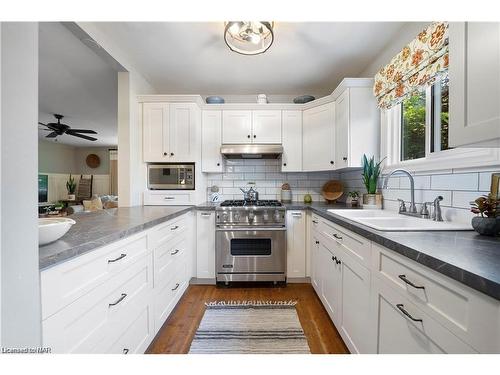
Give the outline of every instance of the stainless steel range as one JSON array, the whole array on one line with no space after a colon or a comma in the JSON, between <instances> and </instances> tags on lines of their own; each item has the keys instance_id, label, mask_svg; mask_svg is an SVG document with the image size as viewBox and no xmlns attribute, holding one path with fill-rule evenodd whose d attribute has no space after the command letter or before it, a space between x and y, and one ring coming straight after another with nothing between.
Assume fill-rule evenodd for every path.
<instances>
[{"instance_id":1,"label":"stainless steel range","mask_svg":"<svg viewBox=\"0 0 500 375\"><path fill-rule=\"evenodd\" d=\"M286 234L285 209L279 201L273 200L260 200L254 201L232 200L223 202L216 209L216 261L217 281L228 283L232 281L270 281L277 282L286 280Z\"/></svg>"}]
</instances>

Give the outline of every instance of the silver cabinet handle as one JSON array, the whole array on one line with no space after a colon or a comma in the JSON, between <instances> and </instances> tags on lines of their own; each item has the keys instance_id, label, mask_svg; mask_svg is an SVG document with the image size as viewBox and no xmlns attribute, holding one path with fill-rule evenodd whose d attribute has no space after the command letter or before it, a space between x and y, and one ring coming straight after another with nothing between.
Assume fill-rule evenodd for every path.
<instances>
[{"instance_id":1,"label":"silver cabinet handle","mask_svg":"<svg viewBox=\"0 0 500 375\"><path fill-rule=\"evenodd\" d=\"M130 349L124 348L123 350L123 354L128 354L129 350Z\"/></svg>"},{"instance_id":2,"label":"silver cabinet handle","mask_svg":"<svg viewBox=\"0 0 500 375\"><path fill-rule=\"evenodd\" d=\"M333 234L333 237L337 239L341 240L344 238L336 234Z\"/></svg>"},{"instance_id":3,"label":"silver cabinet handle","mask_svg":"<svg viewBox=\"0 0 500 375\"><path fill-rule=\"evenodd\" d=\"M108 263L113 263L118 261L126 257L128 255L123 253L120 256L114 259L110 260L108 260Z\"/></svg>"},{"instance_id":4,"label":"silver cabinet handle","mask_svg":"<svg viewBox=\"0 0 500 375\"><path fill-rule=\"evenodd\" d=\"M302 214L300 213L292 213L292 216L295 217L302 217Z\"/></svg>"},{"instance_id":5,"label":"silver cabinet handle","mask_svg":"<svg viewBox=\"0 0 500 375\"><path fill-rule=\"evenodd\" d=\"M165 199L163 200L174 200L175 198L176 197L168 196L163 198Z\"/></svg>"},{"instance_id":6,"label":"silver cabinet handle","mask_svg":"<svg viewBox=\"0 0 500 375\"><path fill-rule=\"evenodd\" d=\"M409 312L404 309L404 305L402 304L397 304L396 307L407 317L413 321L418 322L423 322L423 320L421 319L414 318Z\"/></svg>"},{"instance_id":7,"label":"silver cabinet handle","mask_svg":"<svg viewBox=\"0 0 500 375\"><path fill-rule=\"evenodd\" d=\"M176 283L176 286L172 289L170 290L174 291L178 289L180 285L179 283Z\"/></svg>"},{"instance_id":8,"label":"silver cabinet handle","mask_svg":"<svg viewBox=\"0 0 500 375\"><path fill-rule=\"evenodd\" d=\"M211 216L211 213L201 213L201 216L207 217Z\"/></svg>"},{"instance_id":9,"label":"silver cabinet handle","mask_svg":"<svg viewBox=\"0 0 500 375\"><path fill-rule=\"evenodd\" d=\"M172 252L171 253L172 256L177 254L177 252L178 254L180 250L177 249Z\"/></svg>"},{"instance_id":10,"label":"silver cabinet handle","mask_svg":"<svg viewBox=\"0 0 500 375\"><path fill-rule=\"evenodd\" d=\"M122 292L121 296L116 302L112 303L109 304L109 307L115 306L117 305L124 300L127 296L127 294L123 293Z\"/></svg>"},{"instance_id":11,"label":"silver cabinet handle","mask_svg":"<svg viewBox=\"0 0 500 375\"><path fill-rule=\"evenodd\" d=\"M425 289L425 287L424 286L420 286L415 284L409 280L408 280L404 274L400 274L402 275L398 275L398 278L405 282L407 284L413 287L413 288L420 289Z\"/></svg>"},{"instance_id":12,"label":"silver cabinet handle","mask_svg":"<svg viewBox=\"0 0 500 375\"><path fill-rule=\"evenodd\" d=\"M173 231L176 230L180 227L176 225L176 226L169 228Z\"/></svg>"}]
</instances>

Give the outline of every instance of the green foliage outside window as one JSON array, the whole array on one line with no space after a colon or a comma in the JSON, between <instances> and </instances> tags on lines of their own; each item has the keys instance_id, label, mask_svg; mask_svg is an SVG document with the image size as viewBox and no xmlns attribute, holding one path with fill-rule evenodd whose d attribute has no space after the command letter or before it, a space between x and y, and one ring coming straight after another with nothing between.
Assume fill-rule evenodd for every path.
<instances>
[{"instance_id":1,"label":"green foliage outside window","mask_svg":"<svg viewBox=\"0 0 500 375\"><path fill-rule=\"evenodd\" d=\"M401 149L401 160L410 160L425 157L425 132L426 108L425 91L412 96L402 102L402 126Z\"/></svg>"}]
</instances>

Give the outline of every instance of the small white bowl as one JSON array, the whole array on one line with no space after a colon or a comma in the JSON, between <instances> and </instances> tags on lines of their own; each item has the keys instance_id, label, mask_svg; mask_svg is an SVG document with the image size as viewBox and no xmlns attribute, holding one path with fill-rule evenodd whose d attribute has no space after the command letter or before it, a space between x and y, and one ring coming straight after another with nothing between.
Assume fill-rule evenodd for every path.
<instances>
[{"instance_id":1,"label":"small white bowl","mask_svg":"<svg viewBox=\"0 0 500 375\"><path fill-rule=\"evenodd\" d=\"M68 232L72 225L77 224L73 219L61 217L55 218L39 218L39 247L55 241L62 237L62 236Z\"/></svg>"}]
</instances>

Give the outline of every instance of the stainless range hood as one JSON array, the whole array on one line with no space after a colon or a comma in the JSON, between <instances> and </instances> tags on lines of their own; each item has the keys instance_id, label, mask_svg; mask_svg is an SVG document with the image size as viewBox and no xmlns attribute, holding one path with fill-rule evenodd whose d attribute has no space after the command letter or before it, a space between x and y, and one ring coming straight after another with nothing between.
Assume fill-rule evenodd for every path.
<instances>
[{"instance_id":1,"label":"stainless range hood","mask_svg":"<svg viewBox=\"0 0 500 375\"><path fill-rule=\"evenodd\" d=\"M282 145L274 144L227 144L221 146L221 153L225 158L230 159L276 159L280 158L283 152L283 148Z\"/></svg>"}]
</instances>

